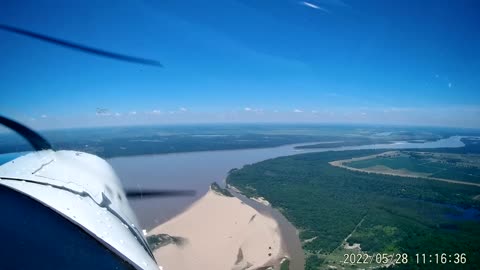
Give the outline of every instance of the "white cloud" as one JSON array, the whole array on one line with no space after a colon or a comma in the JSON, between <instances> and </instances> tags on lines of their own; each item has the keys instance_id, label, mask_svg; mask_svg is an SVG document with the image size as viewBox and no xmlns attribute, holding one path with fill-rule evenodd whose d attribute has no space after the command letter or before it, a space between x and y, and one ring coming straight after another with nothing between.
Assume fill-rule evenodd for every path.
<instances>
[{"instance_id":1,"label":"white cloud","mask_svg":"<svg viewBox=\"0 0 480 270\"><path fill-rule=\"evenodd\" d=\"M117 117L121 116L121 114L117 112L113 115Z\"/></svg>"},{"instance_id":2,"label":"white cloud","mask_svg":"<svg viewBox=\"0 0 480 270\"><path fill-rule=\"evenodd\" d=\"M136 111L133 111L129 112L129 115L135 115L138 113Z\"/></svg>"},{"instance_id":3,"label":"white cloud","mask_svg":"<svg viewBox=\"0 0 480 270\"><path fill-rule=\"evenodd\" d=\"M260 108L256 108L246 107L245 106L244 111L248 112L263 113L264 110Z\"/></svg>"},{"instance_id":4,"label":"white cloud","mask_svg":"<svg viewBox=\"0 0 480 270\"><path fill-rule=\"evenodd\" d=\"M161 111L156 109L155 109L151 111L151 115L152 114L158 115L161 114Z\"/></svg>"},{"instance_id":5,"label":"white cloud","mask_svg":"<svg viewBox=\"0 0 480 270\"><path fill-rule=\"evenodd\" d=\"M41 114L41 118L45 118L43 119L47 118L47 115L43 114L42 116Z\"/></svg>"},{"instance_id":6,"label":"white cloud","mask_svg":"<svg viewBox=\"0 0 480 270\"><path fill-rule=\"evenodd\" d=\"M184 112L188 111L187 108L183 107L181 107L178 109L182 112Z\"/></svg>"},{"instance_id":7,"label":"white cloud","mask_svg":"<svg viewBox=\"0 0 480 270\"><path fill-rule=\"evenodd\" d=\"M293 112L296 113L302 113L303 111L299 109L294 109Z\"/></svg>"},{"instance_id":8,"label":"white cloud","mask_svg":"<svg viewBox=\"0 0 480 270\"><path fill-rule=\"evenodd\" d=\"M315 113L314 114L319 112L315 110L312 110L311 113Z\"/></svg>"},{"instance_id":9,"label":"white cloud","mask_svg":"<svg viewBox=\"0 0 480 270\"><path fill-rule=\"evenodd\" d=\"M96 115L99 116L110 116L111 114L108 109L104 108L97 108L96 111Z\"/></svg>"},{"instance_id":10,"label":"white cloud","mask_svg":"<svg viewBox=\"0 0 480 270\"><path fill-rule=\"evenodd\" d=\"M417 108L403 107L392 107L385 109L384 112L409 112L417 110L415 109Z\"/></svg>"},{"instance_id":11,"label":"white cloud","mask_svg":"<svg viewBox=\"0 0 480 270\"><path fill-rule=\"evenodd\" d=\"M300 4L305 6L311 8L322 11L328 13L330 13L330 11L326 9L315 4L309 2L303 1L304 2L300 2Z\"/></svg>"},{"instance_id":12,"label":"white cloud","mask_svg":"<svg viewBox=\"0 0 480 270\"><path fill-rule=\"evenodd\" d=\"M448 83L448 87L451 88L452 88L452 83Z\"/></svg>"}]
</instances>

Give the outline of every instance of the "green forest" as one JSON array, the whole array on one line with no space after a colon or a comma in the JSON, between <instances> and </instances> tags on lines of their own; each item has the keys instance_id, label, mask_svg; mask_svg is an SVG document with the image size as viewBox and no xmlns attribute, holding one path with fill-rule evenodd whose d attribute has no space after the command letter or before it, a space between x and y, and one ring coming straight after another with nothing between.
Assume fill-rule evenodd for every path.
<instances>
[{"instance_id":1,"label":"green forest","mask_svg":"<svg viewBox=\"0 0 480 270\"><path fill-rule=\"evenodd\" d=\"M338 256L339 253L349 253L342 246L344 239L353 232L346 242L350 244L359 243L363 252L370 254L375 252L408 253L411 260L405 265L396 265L395 269L480 269L480 211L480 201L474 199L480 192L480 188L428 180L356 172L332 166L327 162L375 154L386 150L362 150L358 151L329 152L305 154L271 159L231 171L226 182L241 190L247 196L263 196L300 230L300 240L315 239L302 245L307 256L305 269L323 269L329 266L342 266L346 268L356 268L352 265L342 265L344 256ZM413 259L416 253L432 254L437 253L466 253L467 261L466 265L436 264L417 265ZM464 212L473 213L465 217Z\"/></svg>"}]
</instances>

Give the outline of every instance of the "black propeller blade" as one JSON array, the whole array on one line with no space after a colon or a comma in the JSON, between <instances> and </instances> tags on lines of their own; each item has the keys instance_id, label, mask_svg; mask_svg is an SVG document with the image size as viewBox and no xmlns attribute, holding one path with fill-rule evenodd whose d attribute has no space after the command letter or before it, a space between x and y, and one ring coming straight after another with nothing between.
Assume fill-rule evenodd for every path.
<instances>
[{"instance_id":1,"label":"black propeller blade","mask_svg":"<svg viewBox=\"0 0 480 270\"><path fill-rule=\"evenodd\" d=\"M55 38L40 34L14 27L6 25L0 24L0 29L10 32L40 40L60 46L66 47L72 49L95 55L114 59L124 61L153 66L162 67L164 66L158 61L143 58L135 57L107 51L86 46Z\"/></svg>"},{"instance_id":2,"label":"black propeller blade","mask_svg":"<svg viewBox=\"0 0 480 270\"><path fill-rule=\"evenodd\" d=\"M40 135L34 131L27 127L13 120L0 116L0 124L1 124L11 129L20 135L29 142L32 147L37 151L51 149L53 149L50 143Z\"/></svg>"},{"instance_id":3,"label":"black propeller blade","mask_svg":"<svg viewBox=\"0 0 480 270\"><path fill-rule=\"evenodd\" d=\"M194 196L196 192L192 190L155 190L157 191L151 190L126 190L126 195L128 199L141 199L149 197L165 197L184 196Z\"/></svg>"}]
</instances>

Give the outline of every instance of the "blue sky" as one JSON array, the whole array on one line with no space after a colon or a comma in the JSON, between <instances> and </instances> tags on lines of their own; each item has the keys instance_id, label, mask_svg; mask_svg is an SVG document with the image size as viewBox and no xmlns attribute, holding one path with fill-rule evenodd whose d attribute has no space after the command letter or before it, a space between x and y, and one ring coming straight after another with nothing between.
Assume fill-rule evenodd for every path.
<instances>
[{"instance_id":1,"label":"blue sky","mask_svg":"<svg viewBox=\"0 0 480 270\"><path fill-rule=\"evenodd\" d=\"M334 0L284 1L233 0L190 1L41 1L1 1L0 23L6 24L102 49L159 60L165 67L157 68L121 62L89 55L6 32L0 32L0 113L22 121L36 128L169 123L226 122L294 122L395 124L480 127L480 37L478 33L480 1L362 1ZM96 108L108 109L98 114Z\"/></svg>"}]
</instances>

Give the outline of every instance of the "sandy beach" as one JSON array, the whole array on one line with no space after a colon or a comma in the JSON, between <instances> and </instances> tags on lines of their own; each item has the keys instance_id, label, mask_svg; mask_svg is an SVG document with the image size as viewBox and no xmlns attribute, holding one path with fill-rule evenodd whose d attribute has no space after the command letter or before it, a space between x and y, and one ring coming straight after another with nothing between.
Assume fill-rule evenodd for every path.
<instances>
[{"instance_id":1,"label":"sandy beach","mask_svg":"<svg viewBox=\"0 0 480 270\"><path fill-rule=\"evenodd\" d=\"M170 243L155 250L154 255L162 270L179 269L208 269L212 270L241 269L254 269L272 266L279 270L279 264L286 255L281 246L281 237L278 225L274 219L261 214L235 197L229 197L211 189L204 196L185 211L167 222L156 227L150 231L149 235L167 234L174 237L180 237L184 239L181 244Z\"/></svg>"}]
</instances>

